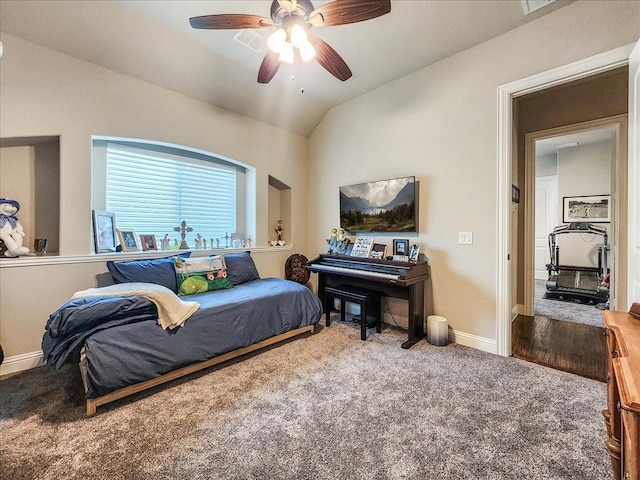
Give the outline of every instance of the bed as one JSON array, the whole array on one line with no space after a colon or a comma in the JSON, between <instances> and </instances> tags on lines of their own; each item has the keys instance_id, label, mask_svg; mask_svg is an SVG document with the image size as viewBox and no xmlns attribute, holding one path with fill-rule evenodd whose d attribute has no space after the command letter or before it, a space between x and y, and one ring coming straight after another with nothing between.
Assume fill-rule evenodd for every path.
<instances>
[{"instance_id":1,"label":"bed","mask_svg":"<svg viewBox=\"0 0 640 480\"><path fill-rule=\"evenodd\" d=\"M131 276L130 262L111 262L108 267L116 283L113 287L97 288L78 293L49 317L43 338L43 350L46 363L57 369L68 362L79 362L86 393L87 415L94 415L98 406L165 382L301 334L313 331L322 314L322 306L319 298L305 286L292 281L275 278L260 278L249 253L225 255L227 273L223 275L232 286L178 297L179 285L172 283L169 272L175 277L175 271L167 268L177 262L173 257L137 262ZM190 314L180 326L162 328L158 314L164 308L153 295L144 295L145 285L151 290L174 296L181 304L177 306Z\"/></svg>"}]
</instances>

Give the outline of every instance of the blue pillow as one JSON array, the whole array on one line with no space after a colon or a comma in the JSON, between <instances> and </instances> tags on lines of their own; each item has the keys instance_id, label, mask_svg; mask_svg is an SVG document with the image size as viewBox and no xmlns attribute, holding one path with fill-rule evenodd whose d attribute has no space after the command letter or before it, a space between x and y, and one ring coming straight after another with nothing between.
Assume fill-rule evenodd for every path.
<instances>
[{"instance_id":1,"label":"blue pillow","mask_svg":"<svg viewBox=\"0 0 640 480\"><path fill-rule=\"evenodd\" d=\"M174 265L174 257L179 256L185 258L189 258L192 252L186 252L179 255L155 259L147 259L121 262L107 261L107 267L116 284L137 282L148 283L152 283L162 285L177 293L178 290Z\"/></svg>"},{"instance_id":2,"label":"blue pillow","mask_svg":"<svg viewBox=\"0 0 640 480\"><path fill-rule=\"evenodd\" d=\"M249 252L225 254L224 256L227 270L227 275L233 286L259 279L260 277L254 262Z\"/></svg>"}]
</instances>

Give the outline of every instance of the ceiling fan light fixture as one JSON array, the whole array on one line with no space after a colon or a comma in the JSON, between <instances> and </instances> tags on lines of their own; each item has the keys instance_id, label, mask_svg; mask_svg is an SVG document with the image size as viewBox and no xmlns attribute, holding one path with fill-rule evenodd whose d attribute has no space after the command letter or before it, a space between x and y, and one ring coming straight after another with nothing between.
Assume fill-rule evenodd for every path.
<instances>
[{"instance_id":1,"label":"ceiling fan light fixture","mask_svg":"<svg viewBox=\"0 0 640 480\"><path fill-rule=\"evenodd\" d=\"M391 13L391 0L323 0L323 5L318 8L313 7L312 0L271 0L270 17L251 14L234 13L205 15L189 18L190 27L197 29L226 30L243 30L276 27L269 36L267 42L269 48L263 58L257 77L258 83L266 84L274 77L282 63L293 64L301 60L305 62L315 58L322 67L340 81L345 81L352 77L352 73L345 61L333 48L321 39L307 33L312 26L330 27L367 21ZM556 0L520 0L530 2L550 2Z\"/></svg>"},{"instance_id":2,"label":"ceiling fan light fixture","mask_svg":"<svg viewBox=\"0 0 640 480\"><path fill-rule=\"evenodd\" d=\"M291 28L290 34L291 42L295 48L300 48L304 43L308 43L307 35L304 29L300 25L296 24Z\"/></svg>"},{"instance_id":3,"label":"ceiling fan light fixture","mask_svg":"<svg viewBox=\"0 0 640 480\"><path fill-rule=\"evenodd\" d=\"M284 42L282 49L279 54L279 60L284 63L293 64L294 62L294 48L292 44L288 42Z\"/></svg>"},{"instance_id":4,"label":"ceiling fan light fixture","mask_svg":"<svg viewBox=\"0 0 640 480\"><path fill-rule=\"evenodd\" d=\"M316 50L308 40L299 46L299 51L302 61L306 62L312 59L316 56Z\"/></svg>"},{"instance_id":5,"label":"ceiling fan light fixture","mask_svg":"<svg viewBox=\"0 0 640 480\"><path fill-rule=\"evenodd\" d=\"M287 36L285 29L279 28L268 37L267 43L270 49L275 53L281 53L285 45Z\"/></svg>"}]
</instances>

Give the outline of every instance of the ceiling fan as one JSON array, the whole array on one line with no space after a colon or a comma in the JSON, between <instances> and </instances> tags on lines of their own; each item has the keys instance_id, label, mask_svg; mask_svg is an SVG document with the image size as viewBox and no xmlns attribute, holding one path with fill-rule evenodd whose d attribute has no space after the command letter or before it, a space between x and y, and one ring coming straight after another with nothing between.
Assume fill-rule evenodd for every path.
<instances>
[{"instance_id":1,"label":"ceiling fan","mask_svg":"<svg viewBox=\"0 0 640 480\"><path fill-rule=\"evenodd\" d=\"M273 0L270 11L270 18L249 14L216 14L189 18L191 26L197 29L251 29L271 27L277 27L276 31L271 34L267 42L269 47L258 72L258 82L266 84L275 76L282 62L293 64L296 52L303 61L308 61L314 58L330 73L343 82L351 77L352 73L345 61L334 49L321 39L307 33L311 27L333 26L359 22L375 18L389 13L391 9L390 0L335 0L316 9L309 0Z\"/></svg>"}]
</instances>

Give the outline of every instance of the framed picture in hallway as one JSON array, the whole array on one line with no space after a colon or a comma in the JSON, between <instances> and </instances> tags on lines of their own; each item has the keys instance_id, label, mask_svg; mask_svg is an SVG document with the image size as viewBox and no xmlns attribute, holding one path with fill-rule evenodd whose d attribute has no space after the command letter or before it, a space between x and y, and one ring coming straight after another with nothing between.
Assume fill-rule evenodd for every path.
<instances>
[{"instance_id":1,"label":"framed picture in hallway","mask_svg":"<svg viewBox=\"0 0 640 480\"><path fill-rule=\"evenodd\" d=\"M520 203L520 190L517 186L513 185L512 186L512 202L515 203Z\"/></svg>"},{"instance_id":2,"label":"framed picture in hallway","mask_svg":"<svg viewBox=\"0 0 640 480\"><path fill-rule=\"evenodd\" d=\"M579 222L598 223L611 223L611 195L606 195L579 196L563 197L563 223Z\"/></svg>"}]
</instances>

